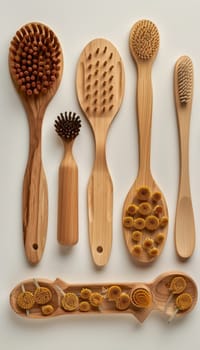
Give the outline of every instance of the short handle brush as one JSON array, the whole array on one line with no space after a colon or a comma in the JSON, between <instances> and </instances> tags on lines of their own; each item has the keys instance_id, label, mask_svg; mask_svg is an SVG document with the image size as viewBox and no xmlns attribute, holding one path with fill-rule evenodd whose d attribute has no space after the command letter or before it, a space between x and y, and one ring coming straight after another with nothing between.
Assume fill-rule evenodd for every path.
<instances>
[{"instance_id":1,"label":"short handle brush","mask_svg":"<svg viewBox=\"0 0 200 350\"><path fill-rule=\"evenodd\" d=\"M81 123L80 118L74 113L69 112L68 114L66 111L64 115L62 112L55 122L55 127L56 131L61 138L64 144L64 156L59 168L59 177L58 200L58 213L57 234L57 238L58 242L62 245L69 246L76 244L78 241L78 168L72 153L72 149L75 137L79 134Z\"/></svg>"}]
</instances>

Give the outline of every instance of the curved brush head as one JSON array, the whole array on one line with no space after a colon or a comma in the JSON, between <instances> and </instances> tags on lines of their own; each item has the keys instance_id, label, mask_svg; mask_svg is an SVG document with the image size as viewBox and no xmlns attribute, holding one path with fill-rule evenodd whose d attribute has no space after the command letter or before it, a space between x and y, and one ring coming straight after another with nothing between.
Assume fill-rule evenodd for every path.
<instances>
[{"instance_id":1,"label":"curved brush head","mask_svg":"<svg viewBox=\"0 0 200 350\"><path fill-rule=\"evenodd\" d=\"M129 45L132 56L138 58L138 59L146 61L156 56L159 46L159 33L157 28L154 23L149 20L139 20L132 28L130 34L129 41Z\"/></svg>"},{"instance_id":2,"label":"curved brush head","mask_svg":"<svg viewBox=\"0 0 200 350\"><path fill-rule=\"evenodd\" d=\"M32 23L25 25L19 29L10 44L9 57L11 75L14 82L19 91L29 96L34 95L36 96L42 93L46 94L60 76L61 72L62 53L59 42L52 30L45 25L38 23Z\"/></svg>"},{"instance_id":3,"label":"curved brush head","mask_svg":"<svg viewBox=\"0 0 200 350\"><path fill-rule=\"evenodd\" d=\"M70 113L65 112L64 114L62 113L59 114L61 115L57 117L57 120L55 120L55 125L54 123L55 129L56 131L61 138L65 141L69 141L73 139L79 134L81 126L81 121L79 116L75 113L69 112Z\"/></svg>"},{"instance_id":4,"label":"curved brush head","mask_svg":"<svg viewBox=\"0 0 200 350\"><path fill-rule=\"evenodd\" d=\"M179 99L181 104L186 104L191 101L192 96L193 82L193 65L191 59L187 56L183 56L179 62L177 68L177 73L178 91Z\"/></svg>"}]
</instances>

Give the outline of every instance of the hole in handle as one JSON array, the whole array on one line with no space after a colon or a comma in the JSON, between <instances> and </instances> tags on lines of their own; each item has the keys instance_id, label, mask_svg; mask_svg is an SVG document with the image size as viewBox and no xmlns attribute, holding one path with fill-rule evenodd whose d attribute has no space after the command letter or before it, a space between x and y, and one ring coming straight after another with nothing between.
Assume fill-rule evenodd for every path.
<instances>
[{"instance_id":1,"label":"hole in handle","mask_svg":"<svg viewBox=\"0 0 200 350\"><path fill-rule=\"evenodd\" d=\"M104 252L103 251L103 247L102 246L98 246L97 248L97 252L100 253Z\"/></svg>"},{"instance_id":2,"label":"hole in handle","mask_svg":"<svg viewBox=\"0 0 200 350\"><path fill-rule=\"evenodd\" d=\"M33 243L32 247L35 251L36 250L38 249L38 244L37 243Z\"/></svg>"}]
</instances>

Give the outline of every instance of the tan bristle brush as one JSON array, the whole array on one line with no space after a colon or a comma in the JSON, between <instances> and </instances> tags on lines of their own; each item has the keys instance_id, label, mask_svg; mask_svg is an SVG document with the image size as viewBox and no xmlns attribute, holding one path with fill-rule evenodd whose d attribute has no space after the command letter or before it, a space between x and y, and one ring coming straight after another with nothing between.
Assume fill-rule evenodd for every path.
<instances>
[{"instance_id":1,"label":"tan bristle brush","mask_svg":"<svg viewBox=\"0 0 200 350\"><path fill-rule=\"evenodd\" d=\"M153 96L151 78L152 65L156 57L159 46L159 33L155 24L148 20L140 20L131 29L129 40L129 45L131 53L137 67L137 109L139 142L139 168L137 178L128 193L123 206L123 231L126 244L130 254L136 262L148 264L156 259L160 254L164 246L167 234L168 214L167 206L164 196L152 176L150 164L150 146Z\"/></svg>"},{"instance_id":2,"label":"tan bristle brush","mask_svg":"<svg viewBox=\"0 0 200 350\"><path fill-rule=\"evenodd\" d=\"M101 266L105 265L109 259L112 242L112 223L113 201L113 187L111 177L109 173L106 158L105 147L108 130L113 119L116 115L120 107L124 93L124 70L121 58L117 50L112 43L105 39L94 39L85 47L80 56L77 68L76 85L78 99L81 107L91 126L95 140L95 159L93 168L88 185L88 209L89 231L90 245L93 259L96 265Z\"/></svg>"},{"instance_id":3,"label":"tan bristle brush","mask_svg":"<svg viewBox=\"0 0 200 350\"><path fill-rule=\"evenodd\" d=\"M44 114L48 104L56 92L61 80L63 68L63 58L60 44L54 32L48 27L41 23L34 22L25 25L19 29L11 42L9 52L9 67L11 76L17 91L25 108L28 118L30 135L28 160L24 177L23 188L23 225L24 241L26 256L30 263L35 264L39 262L42 256L46 241L48 214L48 192L46 178L42 162L41 151L41 143L42 125Z\"/></svg>"},{"instance_id":4,"label":"tan bristle brush","mask_svg":"<svg viewBox=\"0 0 200 350\"><path fill-rule=\"evenodd\" d=\"M177 61L175 65L174 76L174 87L176 110L178 122L180 149L180 168L179 189L176 212L175 225L175 244L177 253L180 258L185 259L189 258L193 253L195 246L195 227L191 196L190 188L189 169L189 139L190 125L193 90L193 65L191 59L187 56L181 56Z\"/></svg>"},{"instance_id":5,"label":"tan bristle brush","mask_svg":"<svg viewBox=\"0 0 200 350\"><path fill-rule=\"evenodd\" d=\"M59 168L59 177L58 200L58 214L57 235L57 239L60 244L68 246L76 244L78 241L78 168L72 153L72 149L74 140L79 133L81 125L80 117L75 114L77 113L68 112L70 113L65 112L60 114L55 122L55 129L58 134L61 138L64 144L64 156Z\"/></svg>"}]
</instances>

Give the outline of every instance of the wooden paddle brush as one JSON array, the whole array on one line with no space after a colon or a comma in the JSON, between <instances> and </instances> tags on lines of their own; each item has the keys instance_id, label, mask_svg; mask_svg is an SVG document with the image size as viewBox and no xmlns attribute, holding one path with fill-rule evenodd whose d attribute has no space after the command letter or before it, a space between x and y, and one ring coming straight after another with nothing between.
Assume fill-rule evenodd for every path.
<instances>
[{"instance_id":1,"label":"wooden paddle brush","mask_svg":"<svg viewBox=\"0 0 200 350\"><path fill-rule=\"evenodd\" d=\"M113 187L107 164L105 146L109 128L121 105L124 92L124 70L122 61L118 52L114 46L107 39L94 39L85 47L80 56L77 68L76 86L78 99L81 107L92 128L95 141L95 159L94 164L88 185L88 209L89 231L90 245L93 259L96 265L100 266L104 266L108 261L110 254L112 242L112 222L113 200Z\"/></svg>"},{"instance_id":2,"label":"wooden paddle brush","mask_svg":"<svg viewBox=\"0 0 200 350\"><path fill-rule=\"evenodd\" d=\"M33 264L38 263L42 256L46 240L48 213L48 194L46 178L42 162L41 151L41 143L42 125L44 114L48 104L56 92L61 81L63 66L63 58L60 44L56 36L50 28L41 23L34 22L25 25L19 29L11 42L9 52L9 67L12 80L24 106L28 117L30 136L29 151L28 160L24 177L23 188L23 227L25 251L28 260Z\"/></svg>"},{"instance_id":3,"label":"wooden paddle brush","mask_svg":"<svg viewBox=\"0 0 200 350\"><path fill-rule=\"evenodd\" d=\"M193 89L193 65L191 59L187 56L181 56L176 63L174 73L174 88L176 109L179 131L180 153L180 171L179 190L177 202L175 225L175 244L177 253L180 258L185 259L189 258L193 253L195 246L195 227L193 210L190 190L189 169L189 137Z\"/></svg>"},{"instance_id":4,"label":"wooden paddle brush","mask_svg":"<svg viewBox=\"0 0 200 350\"><path fill-rule=\"evenodd\" d=\"M78 241L78 168L72 153L72 148L74 140L79 133L81 125L81 121L79 116L74 113L70 112L69 113L65 112L60 114L55 122L55 129L58 134L61 138L63 142L64 146L64 156L59 168L59 178L58 201L58 213L57 236L58 242L63 245L75 245Z\"/></svg>"}]
</instances>

